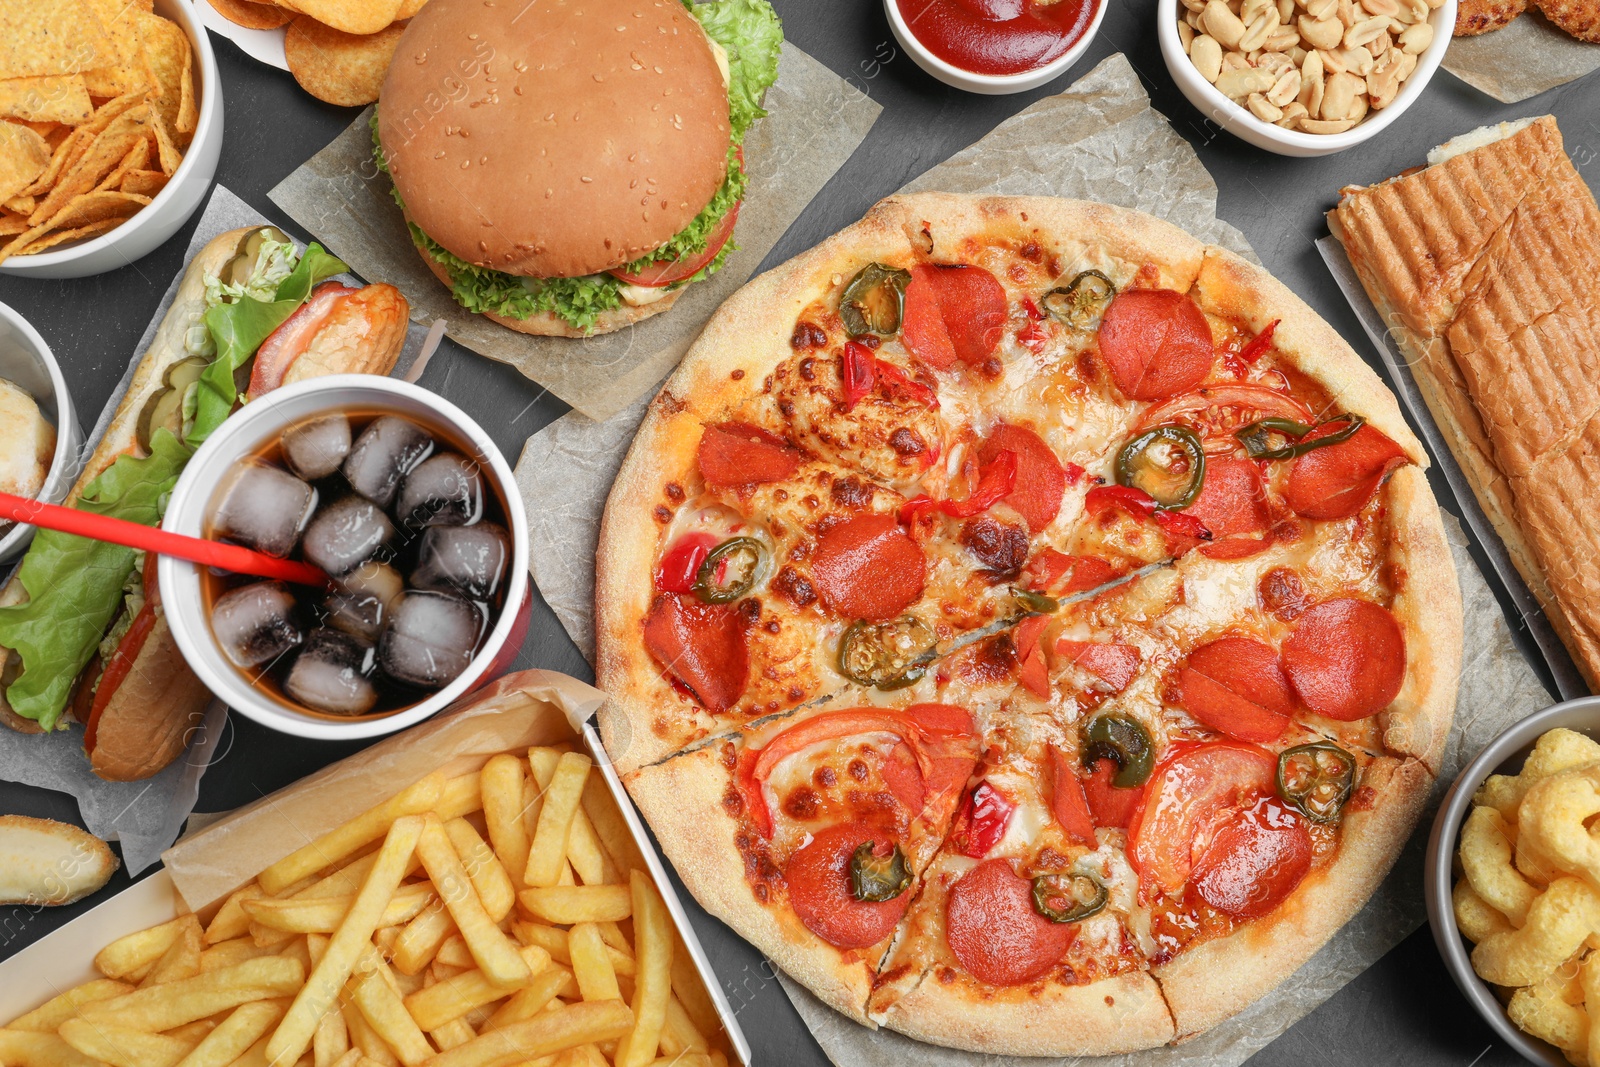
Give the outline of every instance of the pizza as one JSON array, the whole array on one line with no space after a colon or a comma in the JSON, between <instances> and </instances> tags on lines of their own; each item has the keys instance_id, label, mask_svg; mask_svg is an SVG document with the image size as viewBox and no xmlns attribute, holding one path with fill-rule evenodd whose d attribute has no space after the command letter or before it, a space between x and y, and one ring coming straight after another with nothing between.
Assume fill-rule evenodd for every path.
<instances>
[{"instance_id":1,"label":"pizza","mask_svg":"<svg viewBox=\"0 0 1600 1067\"><path fill-rule=\"evenodd\" d=\"M883 200L861 222L746 286L723 306L650 407L608 500L597 558L597 667L604 743L667 855L699 902L842 1014L932 1043L1003 1055L1095 1055L1149 1047L1201 1032L1252 1002L1297 968L1367 900L1408 837L1435 776L1452 717L1461 652L1461 599L1423 453L1384 386L1333 329L1263 270L1141 213L1070 200L919 194Z\"/></svg>"}]
</instances>

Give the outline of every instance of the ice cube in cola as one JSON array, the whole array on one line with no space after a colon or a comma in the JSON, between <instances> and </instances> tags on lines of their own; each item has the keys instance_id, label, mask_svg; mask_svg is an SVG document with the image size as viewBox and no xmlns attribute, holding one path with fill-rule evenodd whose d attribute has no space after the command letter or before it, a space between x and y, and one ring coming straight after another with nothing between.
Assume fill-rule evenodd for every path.
<instances>
[{"instance_id":1,"label":"ice cube in cola","mask_svg":"<svg viewBox=\"0 0 1600 1067\"><path fill-rule=\"evenodd\" d=\"M316 508L317 492L312 486L283 470L257 461L239 464L232 472L214 517L214 535L279 558L287 557L293 550Z\"/></svg>"},{"instance_id":2,"label":"ice cube in cola","mask_svg":"<svg viewBox=\"0 0 1600 1067\"><path fill-rule=\"evenodd\" d=\"M339 470L352 449L352 432L348 417L342 413L305 421L290 428L282 434L281 443L284 460L290 470L308 482L328 477Z\"/></svg>"},{"instance_id":3,"label":"ice cube in cola","mask_svg":"<svg viewBox=\"0 0 1600 1067\"><path fill-rule=\"evenodd\" d=\"M376 642L387 619L391 604L404 590L404 580L391 565L375 561L367 561L337 581L327 600L327 625L370 642Z\"/></svg>"},{"instance_id":4,"label":"ice cube in cola","mask_svg":"<svg viewBox=\"0 0 1600 1067\"><path fill-rule=\"evenodd\" d=\"M351 495L339 499L319 510L306 528L301 547L306 558L335 578L343 576L383 553L396 532L390 518L372 502L361 496Z\"/></svg>"},{"instance_id":5,"label":"ice cube in cola","mask_svg":"<svg viewBox=\"0 0 1600 1067\"><path fill-rule=\"evenodd\" d=\"M379 695L372 678L376 660L373 646L345 633L329 629L318 629L310 634L284 681L284 691L293 699L313 709L335 715L363 715L377 704Z\"/></svg>"},{"instance_id":6,"label":"ice cube in cola","mask_svg":"<svg viewBox=\"0 0 1600 1067\"><path fill-rule=\"evenodd\" d=\"M395 513L397 519L404 527L464 526L478 522L483 514L482 478L477 465L458 453L445 452L429 457L406 476L399 493Z\"/></svg>"},{"instance_id":7,"label":"ice cube in cola","mask_svg":"<svg viewBox=\"0 0 1600 1067\"><path fill-rule=\"evenodd\" d=\"M481 522L471 526L431 527L424 532L420 541L416 565L411 574L411 584L418 589L458 593L474 600L488 600L496 595L511 555L509 534L497 523Z\"/></svg>"},{"instance_id":8,"label":"ice cube in cola","mask_svg":"<svg viewBox=\"0 0 1600 1067\"><path fill-rule=\"evenodd\" d=\"M385 414L377 418L359 435L341 468L351 487L358 493L380 507L387 509L393 502L401 481L431 454L434 448L433 438L418 426L400 417Z\"/></svg>"},{"instance_id":9,"label":"ice cube in cola","mask_svg":"<svg viewBox=\"0 0 1600 1067\"><path fill-rule=\"evenodd\" d=\"M230 591L217 600L212 610L212 628L226 656L236 665L243 668L258 667L275 659L302 643L305 635L297 620L297 603L294 593L282 582L269 581L253 583Z\"/></svg>"},{"instance_id":10,"label":"ice cube in cola","mask_svg":"<svg viewBox=\"0 0 1600 1067\"><path fill-rule=\"evenodd\" d=\"M402 683L421 688L439 688L448 684L461 674L471 662L484 630L484 618L476 604L453 594L412 590L404 593L395 604L389 622L378 643L378 662L384 672Z\"/></svg>"}]
</instances>

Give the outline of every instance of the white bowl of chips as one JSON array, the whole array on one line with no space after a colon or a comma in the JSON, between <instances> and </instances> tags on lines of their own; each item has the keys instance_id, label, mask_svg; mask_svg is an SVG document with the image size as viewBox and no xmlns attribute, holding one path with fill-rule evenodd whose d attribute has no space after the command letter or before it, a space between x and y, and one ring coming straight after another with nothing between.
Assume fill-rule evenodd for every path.
<instances>
[{"instance_id":1,"label":"white bowl of chips","mask_svg":"<svg viewBox=\"0 0 1600 1067\"><path fill-rule=\"evenodd\" d=\"M1588 1013L1600 1013L1600 997L1586 996L1586 987L1600 995L1600 952L1587 947L1600 941L1600 870L1600 845L1588 856L1590 833L1586 825L1600 807L1600 697L1586 697L1557 704L1525 718L1500 735L1461 772L1438 811L1427 846L1425 884L1427 910L1436 943L1456 985L1501 1038L1530 1062L1557 1067L1588 1060ZM1553 838L1583 846L1584 856L1558 855L1546 843ZM1570 1059L1561 1049L1574 1048Z\"/></svg>"},{"instance_id":2,"label":"white bowl of chips","mask_svg":"<svg viewBox=\"0 0 1600 1067\"><path fill-rule=\"evenodd\" d=\"M46 0L29 8L38 18L8 29L0 49L0 273L41 278L73 278L101 273L133 263L169 239L199 208L215 174L223 136L223 100L214 53L187 0L154 0L153 13L128 0Z\"/></svg>"}]
</instances>

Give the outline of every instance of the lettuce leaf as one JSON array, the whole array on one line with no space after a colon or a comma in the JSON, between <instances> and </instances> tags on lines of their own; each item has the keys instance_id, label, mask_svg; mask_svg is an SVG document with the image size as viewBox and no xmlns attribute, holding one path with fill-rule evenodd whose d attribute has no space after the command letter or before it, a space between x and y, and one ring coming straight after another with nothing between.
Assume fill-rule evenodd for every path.
<instances>
[{"instance_id":1,"label":"lettuce leaf","mask_svg":"<svg viewBox=\"0 0 1600 1067\"><path fill-rule=\"evenodd\" d=\"M6 699L17 714L52 730L59 723L80 672L92 657L114 616L123 607L123 589L139 555L136 550L44 529L38 530L17 574L30 597L27 603L0 609L0 645L19 654L24 670L6 690ZM171 492L192 451L164 428L155 432L149 457L121 456L86 487L75 508L149 525L159 523Z\"/></svg>"},{"instance_id":2,"label":"lettuce leaf","mask_svg":"<svg viewBox=\"0 0 1600 1067\"><path fill-rule=\"evenodd\" d=\"M198 447L223 423L233 409L238 397L234 374L250 360L266 338L304 303L317 283L347 270L348 266L315 243L310 243L294 269L278 283L273 301L246 299L210 306L203 319L217 347L217 355L197 383L194 423L185 440L192 447Z\"/></svg>"},{"instance_id":3,"label":"lettuce leaf","mask_svg":"<svg viewBox=\"0 0 1600 1067\"><path fill-rule=\"evenodd\" d=\"M768 114L759 104L767 88L775 81L783 35L780 21L767 0L684 0L685 6L728 55L730 74L729 100L731 136L726 180L712 199L688 226L651 254L625 265L628 271L637 273L653 263L701 253L724 216L745 194L748 178L738 159L738 150L752 123ZM415 246L446 268L454 298L469 311L522 319L544 312L553 313L575 329L590 331L602 312L622 307L623 282L608 273L572 278L527 278L477 266L451 254L414 224L408 224ZM738 245L730 240L720 254L692 277L671 286L677 289L715 274ZM376 164L387 173L375 108L370 119ZM403 210L401 194L391 186L391 196Z\"/></svg>"}]
</instances>

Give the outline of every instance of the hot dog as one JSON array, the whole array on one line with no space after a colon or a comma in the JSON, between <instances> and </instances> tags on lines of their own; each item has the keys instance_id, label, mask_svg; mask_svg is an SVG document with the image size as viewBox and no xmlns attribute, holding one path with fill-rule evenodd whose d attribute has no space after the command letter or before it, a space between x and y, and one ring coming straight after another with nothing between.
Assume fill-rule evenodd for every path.
<instances>
[{"instance_id":1,"label":"hot dog","mask_svg":"<svg viewBox=\"0 0 1600 1067\"><path fill-rule=\"evenodd\" d=\"M252 399L289 382L328 373L389 373L404 343L409 307L399 291L383 283L353 289L327 280L346 266L314 243L302 251L273 226L221 233L194 257L103 438L88 458L67 502L71 506L153 525L159 522L166 498L190 456L247 396ZM132 550L41 529L17 571L0 592L0 722L27 734L66 728L69 716L85 724L85 751L96 774L111 781L137 780L155 774L183 752L211 697L178 654L155 586L153 561Z\"/></svg>"}]
</instances>

